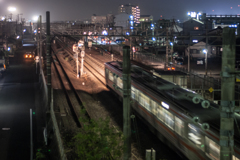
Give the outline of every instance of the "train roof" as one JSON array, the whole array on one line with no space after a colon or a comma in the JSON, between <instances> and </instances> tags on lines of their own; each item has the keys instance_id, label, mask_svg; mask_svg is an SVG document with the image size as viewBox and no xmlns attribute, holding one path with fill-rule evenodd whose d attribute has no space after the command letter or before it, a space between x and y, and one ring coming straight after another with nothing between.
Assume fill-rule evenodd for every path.
<instances>
[{"instance_id":1,"label":"train roof","mask_svg":"<svg viewBox=\"0 0 240 160\"><path fill-rule=\"evenodd\" d=\"M208 123L210 126L210 128L215 128L215 130L219 131L220 125L220 114L219 105L216 104L210 101L204 99L202 96L191 90L183 88L171 82L165 80L159 77L154 76L152 72L147 72L149 71L144 70L140 67L135 65L131 65L131 76L134 81L142 85L152 91L158 93L158 95L167 100L168 103L174 104L175 108L179 108L180 110L184 109L187 113L189 115L193 117L197 116L199 119L201 124L202 123ZM202 103L204 101L209 102L210 105L209 108L203 108L202 104L200 103L196 104L192 101L194 96L200 98ZM107 62L106 65L109 65L121 71L122 71L122 62L114 61L110 62ZM235 117L237 120L238 124L240 124L240 115L236 113L235 112ZM235 127L237 131L236 124L235 126Z\"/></svg>"}]
</instances>

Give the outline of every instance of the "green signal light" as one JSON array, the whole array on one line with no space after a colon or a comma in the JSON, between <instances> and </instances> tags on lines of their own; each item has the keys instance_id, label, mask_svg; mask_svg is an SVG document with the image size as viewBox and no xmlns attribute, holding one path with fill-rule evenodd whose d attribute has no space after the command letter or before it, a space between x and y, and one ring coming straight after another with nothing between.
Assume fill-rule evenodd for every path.
<instances>
[{"instance_id":1,"label":"green signal light","mask_svg":"<svg viewBox=\"0 0 240 160\"><path fill-rule=\"evenodd\" d=\"M49 149L48 151L50 152L52 150Z\"/></svg>"},{"instance_id":2,"label":"green signal light","mask_svg":"<svg viewBox=\"0 0 240 160\"><path fill-rule=\"evenodd\" d=\"M32 113L35 114L35 112Z\"/></svg>"},{"instance_id":3,"label":"green signal light","mask_svg":"<svg viewBox=\"0 0 240 160\"><path fill-rule=\"evenodd\" d=\"M204 146L205 145L201 145L202 149Z\"/></svg>"}]
</instances>

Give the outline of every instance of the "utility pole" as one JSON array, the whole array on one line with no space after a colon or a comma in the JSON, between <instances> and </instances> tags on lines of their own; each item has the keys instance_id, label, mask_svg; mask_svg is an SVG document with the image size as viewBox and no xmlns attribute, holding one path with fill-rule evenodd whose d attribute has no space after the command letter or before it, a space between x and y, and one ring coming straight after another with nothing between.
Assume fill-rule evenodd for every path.
<instances>
[{"instance_id":1,"label":"utility pole","mask_svg":"<svg viewBox=\"0 0 240 160\"><path fill-rule=\"evenodd\" d=\"M191 36L189 36L189 40L188 49L188 73L190 73L190 50L191 40Z\"/></svg>"},{"instance_id":2,"label":"utility pole","mask_svg":"<svg viewBox=\"0 0 240 160\"><path fill-rule=\"evenodd\" d=\"M205 73L207 76L207 55L209 51L208 50L208 35L207 37L208 31L207 33L208 25L207 27L208 23L207 24L208 20L206 18L206 47L205 60Z\"/></svg>"},{"instance_id":3,"label":"utility pole","mask_svg":"<svg viewBox=\"0 0 240 160\"><path fill-rule=\"evenodd\" d=\"M122 76L123 84L123 125L124 143L124 160L130 160L131 158L131 127L130 110L130 105L131 87L131 80L130 73L131 69L130 58L130 50L128 46L124 46L123 49L123 72Z\"/></svg>"},{"instance_id":4,"label":"utility pole","mask_svg":"<svg viewBox=\"0 0 240 160\"><path fill-rule=\"evenodd\" d=\"M166 37L165 41L166 45L166 65L168 65L168 60L169 62L168 58L169 50L169 46L168 37L169 39L168 34L168 26L166 29ZM165 69L166 69L166 68L165 67Z\"/></svg>"},{"instance_id":5,"label":"utility pole","mask_svg":"<svg viewBox=\"0 0 240 160\"><path fill-rule=\"evenodd\" d=\"M222 65L221 80L222 78L221 87L221 103L220 114L221 118L220 123L220 160L232 160L232 156L234 153L234 119L235 97L235 75L233 74L235 71L235 62L236 48L236 44L235 29L226 27L227 28L223 28L223 44L222 61Z\"/></svg>"},{"instance_id":6,"label":"utility pole","mask_svg":"<svg viewBox=\"0 0 240 160\"><path fill-rule=\"evenodd\" d=\"M43 16L39 15L40 25L40 54L39 55L40 61L39 65L40 63L40 71L42 68L42 58L41 60L42 54L42 17Z\"/></svg>"},{"instance_id":7,"label":"utility pole","mask_svg":"<svg viewBox=\"0 0 240 160\"><path fill-rule=\"evenodd\" d=\"M39 26L40 19L39 21L40 17L38 17L37 22L37 31L36 35L37 41L37 56L40 56L39 51L39 46L40 48L39 43L39 28L40 24Z\"/></svg>"},{"instance_id":8,"label":"utility pole","mask_svg":"<svg viewBox=\"0 0 240 160\"><path fill-rule=\"evenodd\" d=\"M46 13L46 29L47 33L46 40L46 50L47 50L46 54L47 62L46 66L47 70L47 79L48 95L48 110L50 111L51 94L51 46L50 31L50 13L48 10Z\"/></svg>"}]
</instances>

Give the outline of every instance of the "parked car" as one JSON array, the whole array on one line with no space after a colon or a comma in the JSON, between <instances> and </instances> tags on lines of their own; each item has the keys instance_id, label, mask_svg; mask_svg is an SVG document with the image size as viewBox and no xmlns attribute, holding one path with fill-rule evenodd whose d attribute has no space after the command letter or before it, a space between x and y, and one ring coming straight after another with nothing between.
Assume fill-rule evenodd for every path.
<instances>
[{"instance_id":1,"label":"parked car","mask_svg":"<svg viewBox=\"0 0 240 160\"><path fill-rule=\"evenodd\" d=\"M172 62L169 62L166 67L166 70L169 71L175 71L175 67L174 67Z\"/></svg>"},{"instance_id":2,"label":"parked car","mask_svg":"<svg viewBox=\"0 0 240 160\"><path fill-rule=\"evenodd\" d=\"M125 42L125 39L117 39L116 38L115 43L120 43Z\"/></svg>"}]
</instances>

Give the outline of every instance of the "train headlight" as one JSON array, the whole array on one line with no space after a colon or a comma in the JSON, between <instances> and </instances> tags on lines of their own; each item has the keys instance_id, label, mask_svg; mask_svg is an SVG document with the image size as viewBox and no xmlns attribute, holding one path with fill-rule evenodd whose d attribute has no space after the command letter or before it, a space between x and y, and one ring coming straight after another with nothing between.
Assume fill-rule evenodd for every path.
<instances>
[{"instance_id":1,"label":"train headlight","mask_svg":"<svg viewBox=\"0 0 240 160\"><path fill-rule=\"evenodd\" d=\"M24 56L27 58L28 58L28 55Z\"/></svg>"},{"instance_id":2,"label":"train headlight","mask_svg":"<svg viewBox=\"0 0 240 160\"><path fill-rule=\"evenodd\" d=\"M32 56L33 55L29 55L30 59Z\"/></svg>"}]
</instances>

